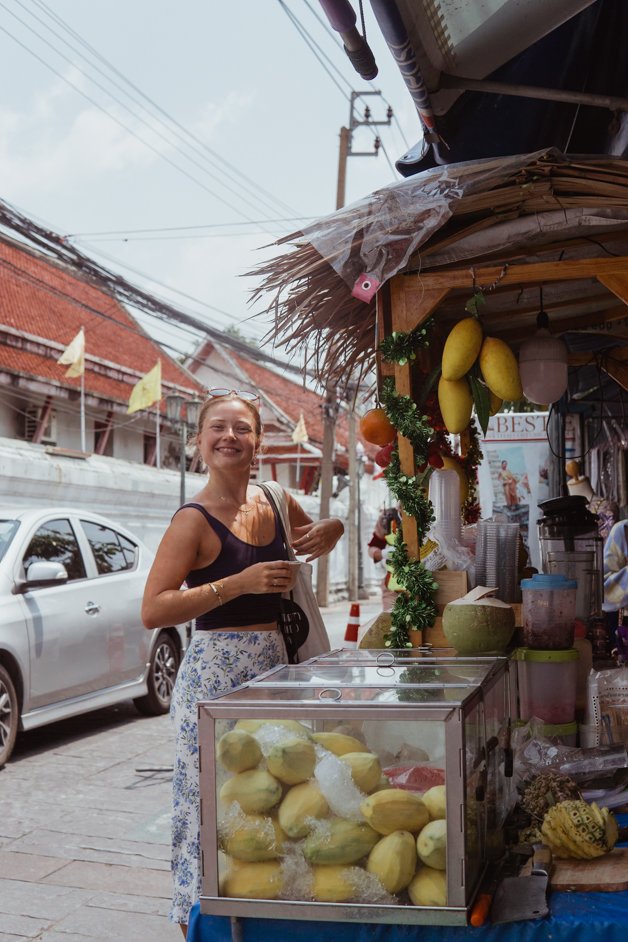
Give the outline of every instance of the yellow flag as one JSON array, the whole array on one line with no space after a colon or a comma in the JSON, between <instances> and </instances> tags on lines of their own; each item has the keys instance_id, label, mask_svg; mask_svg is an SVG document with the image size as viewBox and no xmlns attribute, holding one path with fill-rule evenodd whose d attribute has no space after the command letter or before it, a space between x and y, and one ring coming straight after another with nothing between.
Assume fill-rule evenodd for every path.
<instances>
[{"instance_id":1,"label":"yellow flag","mask_svg":"<svg viewBox=\"0 0 628 942\"><path fill-rule=\"evenodd\" d=\"M77 377L83 375L85 367L84 361L85 347L85 341L83 327L78 333L64 351L56 363L69 366L65 373L65 377Z\"/></svg>"},{"instance_id":2,"label":"yellow flag","mask_svg":"<svg viewBox=\"0 0 628 942\"><path fill-rule=\"evenodd\" d=\"M303 412L301 411L299 419L292 433L292 439L294 443L307 442L309 439L304 419Z\"/></svg>"},{"instance_id":3,"label":"yellow flag","mask_svg":"<svg viewBox=\"0 0 628 942\"><path fill-rule=\"evenodd\" d=\"M127 415L147 408L156 402L161 400L162 395L161 390L161 362L159 359L156 365L136 383L132 390L127 411Z\"/></svg>"}]
</instances>

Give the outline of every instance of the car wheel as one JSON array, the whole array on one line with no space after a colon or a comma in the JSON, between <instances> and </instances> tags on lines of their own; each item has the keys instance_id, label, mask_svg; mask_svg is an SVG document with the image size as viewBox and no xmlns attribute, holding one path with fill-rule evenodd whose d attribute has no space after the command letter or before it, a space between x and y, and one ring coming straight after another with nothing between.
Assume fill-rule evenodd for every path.
<instances>
[{"instance_id":1,"label":"car wheel","mask_svg":"<svg viewBox=\"0 0 628 942\"><path fill-rule=\"evenodd\" d=\"M19 718L18 700L14 684L7 670L0 664L0 768L2 768L8 760L13 750L18 730Z\"/></svg>"},{"instance_id":2,"label":"car wheel","mask_svg":"<svg viewBox=\"0 0 628 942\"><path fill-rule=\"evenodd\" d=\"M148 690L146 695L133 701L139 711L147 715L160 715L169 711L175 682L179 666L180 660L178 649L175 643L169 635L163 633L158 638L152 653L147 682Z\"/></svg>"}]
</instances>

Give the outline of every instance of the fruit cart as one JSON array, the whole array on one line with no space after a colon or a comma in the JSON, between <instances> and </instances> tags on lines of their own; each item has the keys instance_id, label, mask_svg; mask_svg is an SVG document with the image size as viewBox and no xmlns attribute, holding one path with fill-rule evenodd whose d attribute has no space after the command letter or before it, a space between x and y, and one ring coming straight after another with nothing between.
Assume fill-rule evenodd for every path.
<instances>
[{"instance_id":1,"label":"fruit cart","mask_svg":"<svg viewBox=\"0 0 628 942\"><path fill-rule=\"evenodd\" d=\"M394 659L384 664L366 652L355 652L351 660L319 658L298 666L283 665L233 691L199 705L202 874L201 910L212 914L287 919L433 925L464 925L488 862L503 853L502 826L515 798L511 787L508 732L512 698L508 659Z\"/></svg>"}]
</instances>

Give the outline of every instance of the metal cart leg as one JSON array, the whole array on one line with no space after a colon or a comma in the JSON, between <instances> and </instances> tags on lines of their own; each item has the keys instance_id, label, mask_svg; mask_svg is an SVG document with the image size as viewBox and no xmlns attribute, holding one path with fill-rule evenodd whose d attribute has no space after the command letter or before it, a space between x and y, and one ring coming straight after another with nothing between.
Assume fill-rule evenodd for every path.
<instances>
[{"instance_id":1,"label":"metal cart leg","mask_svg":"<svg viewBox=\"0 0 628 942\"><path fill-rule=\"evenodd\" d=\"M231 928L231 938L232 942L243 942L243 928L242 923L240 918L234 916L230 918Z\"/></svg>"}]
</instances>

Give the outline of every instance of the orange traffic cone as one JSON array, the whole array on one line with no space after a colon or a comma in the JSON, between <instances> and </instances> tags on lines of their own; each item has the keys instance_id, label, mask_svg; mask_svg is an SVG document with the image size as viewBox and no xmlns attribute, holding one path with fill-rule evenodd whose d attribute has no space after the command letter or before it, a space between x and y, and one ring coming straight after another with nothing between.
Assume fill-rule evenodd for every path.
<instances>
[{"instance_id":1,"label":"orange traffic cone","mask_svg":"<svg viewBox=\"0 0 628 942\"><path fill-rule=\"evenodd\" d=\"M351 604L349 618L344 638L344 648L357 648L358 634L358 630L360 626L360 604L355 602Z\"/></svg>"}]
</instances>

